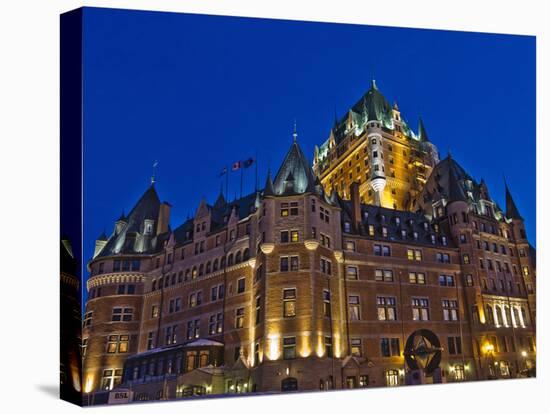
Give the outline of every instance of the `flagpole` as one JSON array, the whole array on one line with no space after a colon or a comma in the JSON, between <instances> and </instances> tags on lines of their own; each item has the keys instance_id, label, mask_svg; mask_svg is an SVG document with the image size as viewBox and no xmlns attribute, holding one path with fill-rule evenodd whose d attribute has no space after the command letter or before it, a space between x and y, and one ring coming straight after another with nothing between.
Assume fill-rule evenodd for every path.
<instances>
[{"instance_id":1,"label":"flagpole","mask_svg":"<svg viewBox=\"0 0 550 414\"><path fill-rule=\"evenodd\" d=\"M256 150L255 158L254 163L255 161L255 192L259 191L258 190L258 163L257 156L257 152Z\"/></svg>"},{"instance_id":2,"label":"flagpole","mask_svg":"<svg viewBox=\"0 0 550 414\"><path fill-rule=\"evenodd\" d=\"M226 201L230 200L229 199L228 187L229 179L229 169L226 165Z\"/></svg>"},{"instance_id":3,"label":"flagpole","mask_svg":"<svg viewBox=\"0 0 550 414\"><path fill-rule=\"evenodd\" d=\"M243 175L244 165L241 165L241 166L240 170L241 169L240 186L240 198L242 198L243 194L242 196L243 184Z\"/></svg>"}]
</instances>

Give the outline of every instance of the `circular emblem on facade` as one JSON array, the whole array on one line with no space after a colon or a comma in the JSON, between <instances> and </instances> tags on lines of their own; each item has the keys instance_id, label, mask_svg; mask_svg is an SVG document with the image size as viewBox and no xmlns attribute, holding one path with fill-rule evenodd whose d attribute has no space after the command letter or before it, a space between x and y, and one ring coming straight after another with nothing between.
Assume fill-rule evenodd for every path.
<instances>
[{"instance_id":1,"label":"circular emblem on facade","mask_svg":"<svg viewBox=\"0 0 550 414\"><path fill-rule=\"evenodd\" d=\"M441 353L442 349L438 337L432 331L425 329L421 329L412 333L407 339L404 352L405 359L408 367L412 370L422 369L428 375L432 373L439 365L441 361Z\"/></svg>"}]
</instances>

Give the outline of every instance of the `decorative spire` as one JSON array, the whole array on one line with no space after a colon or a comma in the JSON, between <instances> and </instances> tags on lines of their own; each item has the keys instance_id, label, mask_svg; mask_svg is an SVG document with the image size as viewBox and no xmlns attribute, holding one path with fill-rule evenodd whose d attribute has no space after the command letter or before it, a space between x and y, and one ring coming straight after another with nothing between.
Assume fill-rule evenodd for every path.
<instances>
[{"instance_id":1,"label":"decorative spire","mask_svg":"<svg viewBox=\"0 0 550 414\"><path fill-rule=\"evenodd\" d=\"M274 191L273 182L271 174L271 170L269 168L268 172L268 176L266 182L266 184L264 190L264 195L274 195Z\"/></svg>"},{"instance_id":2,"label":"decorative spire","mask_svg":"<svg viewBox=\"0 0 550 414\"><path fill-rule=\"evenodd\" d=\"M504 180L505 186L506 209L506 217L510 219L518 219L522 220L523 219L520 214L513 199L507 184L506 180Z\"/></svg>"},{"instance_id":3,"label":"decorative spire","mask_svg":"<svg viewBox=\"0 0 550 414\"><path fill-rule=\"evenodd\" d=\"M156 159L153 163L152 168L151 184L153 186L155 184L156 180L156 168L158 164L158 162Z\"/></svg>"},{"instance_id":4,"label":"decorative spire","mask_svg":"<svg viewBox=\"0 0 550 414\"><path fill-rule=\"evenodd\" d=\"M371 80L371 89L375 89L376 90L378 89L376 83L376 79L375 81L374 76Z\"/></svg>"},{"instance_id":5,"label":"decorative spire","mask_svg":"<svg viewBox=\"0 0 550 414\"><path fill-rule=\"evenodd\" d=\"M127 218L126 218L124 210L123 209L120 217L119 217L117 221L127 221Z\"/></svg>"},{"instance_id":6,"label":"decorative spire","mask_svg":"<svg viewBox=\"0 0 550 414\"><path fill-rule=\"evenodd\" d=\"M297 130L296 119L294 119L293 135L293 142L296 143L297 141L297 135L298 137Z\"/></svg>"},{"instance_id":7,"label":"decorative spire","mask_svg":"<svg viewBox=\"0 0 550 414\"><path fill-rule=\"evenodd\" d=\"M424 126L423 121L421 117L419 117L419 135L420 141L425 142L429 142L428 136Z\"/></svg>"}]
</instances>

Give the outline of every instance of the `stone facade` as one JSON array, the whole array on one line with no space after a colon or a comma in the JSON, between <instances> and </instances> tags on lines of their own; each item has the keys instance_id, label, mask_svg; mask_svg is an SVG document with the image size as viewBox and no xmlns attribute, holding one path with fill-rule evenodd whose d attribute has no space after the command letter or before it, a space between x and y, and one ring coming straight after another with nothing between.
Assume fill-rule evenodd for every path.
<instances>
[{"instance_id":1,"label":"stone facade","mask_svg":"<svg viewBox=\"0 0 550 414\"><path fill-rule=\"evenodd\" d=\"M101 393L115 388L132 390L134 400L168 399L207 394L317 390L534 376L535 352L535 264L523 223L507 187L506 213L490 198L484 182L478 184L449 156L441 162L434 153L424 167L426 178L421 180L409 169L403 170L403 181L420 183L396 209L384 207L385 192L373 204L359 180L346 184L344 193L326 183L330 174L316 175L300 148L295 134L293 143L274 180L270 174L263 190L229 203L221 194L212 206L203 200L194 217L173 230L169 226L170 204L160 202L153 183L127 216L121 215L111 236L99 238L94 257L89 263L88 300L83 325L84 363L84 391L106 402ZM412 369L406 360L418 347L416 334L427 331L436 338L429 349L442 358L434 372Z\"/></svg>"}]
</instances>

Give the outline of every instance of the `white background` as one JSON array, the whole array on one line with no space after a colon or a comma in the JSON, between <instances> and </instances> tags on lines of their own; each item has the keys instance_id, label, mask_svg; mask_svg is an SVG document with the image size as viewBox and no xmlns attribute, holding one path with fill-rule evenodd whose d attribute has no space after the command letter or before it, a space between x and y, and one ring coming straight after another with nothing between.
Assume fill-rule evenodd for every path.
<instances>
[{"instance_id":1,"label":"white background","mask_svg":"<svg viewBox=\"0 0 550 414\"><path fill-rule=\"evenodd\" d=\"M549 307L547 273L549 257L545 249L548 242L548 219L544 214L548 209L548 117L549 38L550 14L544 0L500 1L440 1L400 0L308 2L304 1L173 1L163 0L91 1L47 0L27 2L12 0L2 2L0 9L0 334L0 410L5 413L20 412L73 412L80 409L57 399L58 363L58 331L59 121L59 13L85 5L308 20L537 35L537 106L538 300L538 378L534 380L511 380L439 386L409 387L267 397L233 398L101 408L110 412L130 413L205 410L216 412L313 412L413 411L454 413L475 412L549 412L550 395L548 336ZM511 56L510 65L522 64Z\"/></svg>"}]
</instances>

